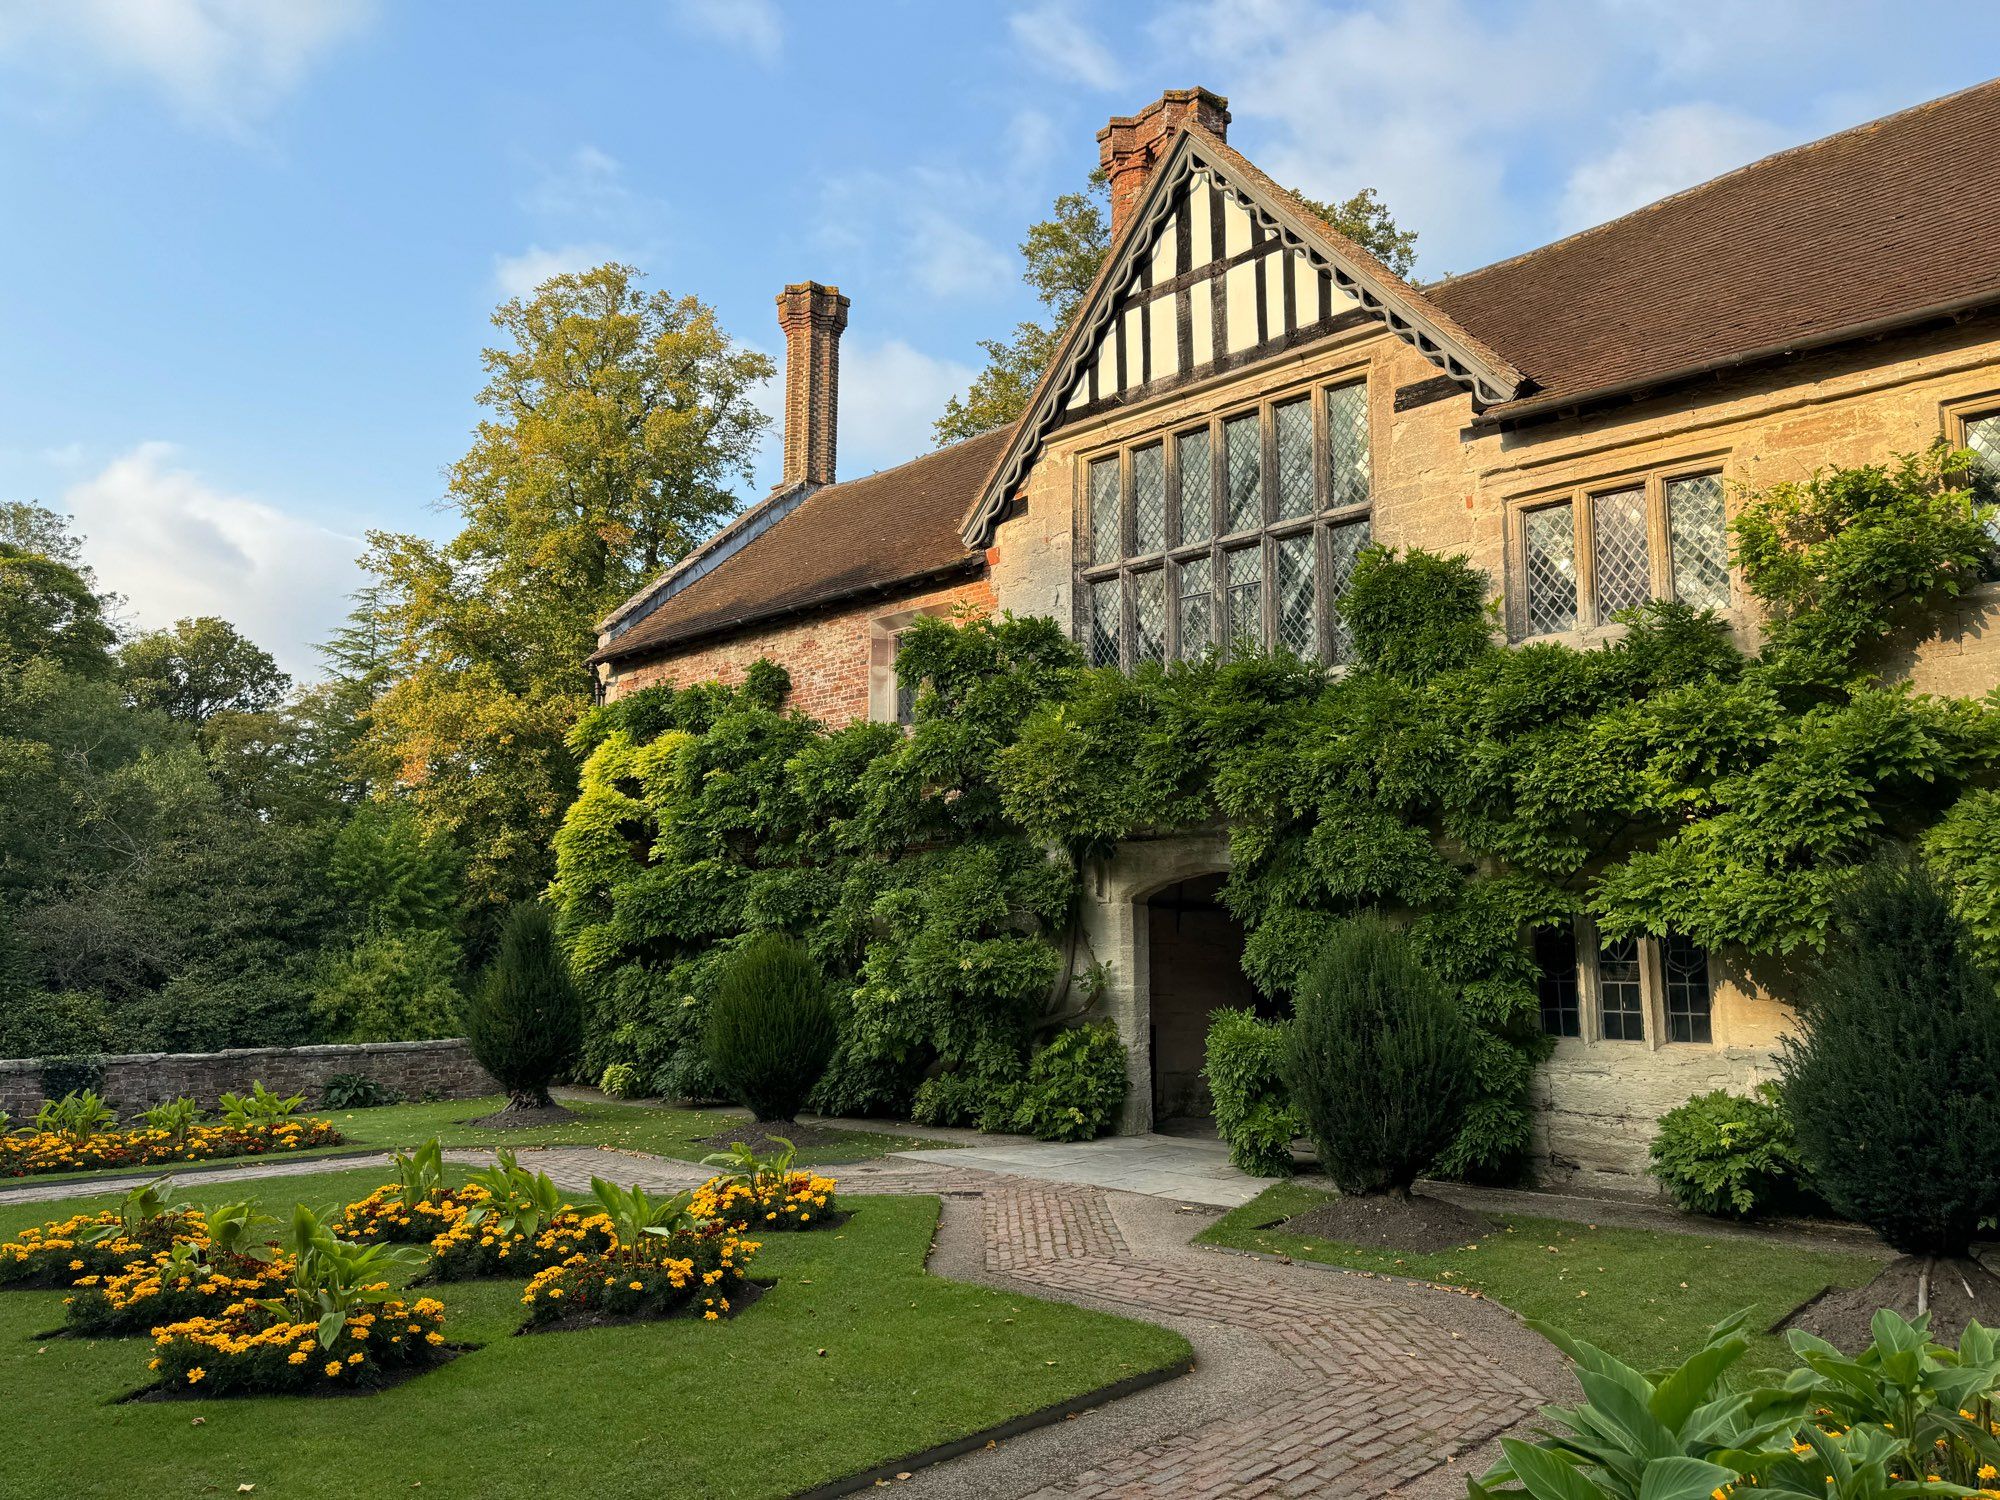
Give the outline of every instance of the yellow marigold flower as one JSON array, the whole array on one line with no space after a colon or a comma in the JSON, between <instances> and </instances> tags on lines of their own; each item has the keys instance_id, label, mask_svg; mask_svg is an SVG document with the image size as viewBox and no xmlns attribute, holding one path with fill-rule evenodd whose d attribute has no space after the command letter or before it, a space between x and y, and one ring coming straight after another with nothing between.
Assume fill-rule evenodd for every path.
<instances>
[{"instance_id":1,"label":"yellow marigold flower","mask_svg":"<svg viewBox=\"0 0 2000 1500\"><path fill-rule=\"evenodd\" d=\"M629 1283L629 1289L636 1291L641 1291L645 1288L642 1281L634 1280Z\"/></svg>"},{"instance_id":2,"label":"yellow marigold flower","mask_svg":"<svg viewBox=\"0 0 2000 1500\"><path fill-rule=\"evenodd\" d=\"M361 1351L356 1351L347 1356L347 1364L354 1365L363 1362L364 1356Z\"/></svg>"},{"instance_id":3,"label":"yellow marigold flower","mask_svg":"<svg viewBox=\"0 0 2000 1500\"><path fill-rule=\"evenodd\" d=\"M310 1356L308 1351L302 1350L297 1350L288 1355L287 1362L295 1366L304 1364Z\"/></svg>"},{"instance_id":4,"label":"yellow marigold flower","mask_svg":"<svg viewBox=\"0 0 2000 1500\"><path fill-rule=\"evenodd\" d=\"M440 1345L445 1341L443 1336L440 1332L433 1331L425 1336L426 1342L434 1346Z\"/></svg>"},{"instance_id":5,"label":"yellow marigold flower","mask_svg":"<svg viewBox=\"0 0 2000 1500\"><path fill-rule=\"evenodd\" d=\"M188 1370L186 1378L189 1384L197 1383L205 1377L206 1373L204 1368L198 1366Z\"/></svg>"},{"instance_id":6,"label":"yellow marigold flower","mask_svg":"<svg viewBox=\"0 0 2000 1500\"><path fill-rule=\"evenodd\" d=\"M324 1366L324 1374L329 1378L337 1376L341 1373L344 1367L339 1360L331 1360Z\"/></svg>"}]
</instances>

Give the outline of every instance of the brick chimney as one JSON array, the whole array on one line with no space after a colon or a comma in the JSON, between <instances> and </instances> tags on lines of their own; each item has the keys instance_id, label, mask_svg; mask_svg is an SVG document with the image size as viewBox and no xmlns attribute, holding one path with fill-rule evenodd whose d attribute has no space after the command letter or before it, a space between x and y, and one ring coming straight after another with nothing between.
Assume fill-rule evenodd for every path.
<instances>
[{"instance_id":1,"label":"brick chimney","mask_svg":"<svg viewBox=\"0 0 2000 1500\"><path fill-rule=\"evenodd\" d=\"M777 299L779 324L786 336L783 484L828 485L835 480L840 337L847 323L850 300L834 287L812 282L787 285Z\"/></svg>"},{"instance_id":2,"label":"brick chimney","mask_svg":"<svg viewBox=\"0 0 2000 1500\"><path fill-rule=\"evenodd\" d=\"M1169 90L1133 117L1113 117L1099 136L1101 165L1108 176L1114 238L1123 230L1147 183L1152 170L1171 143L1177 129L1184 124L1198 123L1218 138L1225 139L1230 116L1227 99L1204 88Z\"/></svg>"}]
</instances>

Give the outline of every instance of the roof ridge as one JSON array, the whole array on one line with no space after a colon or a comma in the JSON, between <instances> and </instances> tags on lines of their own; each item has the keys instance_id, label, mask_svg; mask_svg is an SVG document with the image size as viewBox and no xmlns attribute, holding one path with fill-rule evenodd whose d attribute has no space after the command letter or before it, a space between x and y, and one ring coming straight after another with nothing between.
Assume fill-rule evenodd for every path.
<instances>
[{"instance_id":1,"label":"roof ridge","mask_svg":"<svg viewBox=\"0 0 2000 1500\"><path fill-rule=\"evenodd\" d=\"M1769 153L1599 223L1585 227L1545 243L1461 273L1446 276L1421 286L1427 296L1441 289L1460 286L1473 279L1618 228L1786 158L1814 152L1844 138L1879 129L1915 115L1940 108L1981 91L2000 88L2000 78L1995 78L1827 133Z\"/></svg>"}]
</instances>

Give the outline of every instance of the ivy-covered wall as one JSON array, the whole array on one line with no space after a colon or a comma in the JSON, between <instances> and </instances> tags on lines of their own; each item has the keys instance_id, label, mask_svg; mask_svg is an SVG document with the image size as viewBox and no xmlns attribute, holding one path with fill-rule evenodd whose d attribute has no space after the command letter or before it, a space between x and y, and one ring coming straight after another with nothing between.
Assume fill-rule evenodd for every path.
<instances>
[{"instance_id":1,"label":"ivy-covered wall","mask_svg":"<svg viewBox=\"0 0 2000 1500\"><path fill-rule=\"evenodd\" d=\"M1768 623L1753 656L1714 618L1658 604L1603 649L1495 645L1486 580L1462 560L1416 551L1368 553L1342 608L1358 646L1355 668L1339 676L1283 656L1120 672L1085 669L1059 627L1043 619L920 624L901 661L922 687L913 734L866 723L831 733L779 708L783 674L762 670L740 689L647 690L597 712L582 728L586 786L561 835L555 892L580 965L598 993L591 1061L635 1061L663 1090L702 1091L694 1038L719 955L745 933L773 926L797 933L849 984L842 1051L820 1094L823 1108L997 1123L1038 1039L1092 998L1071 951L1079 861L1140 833L1227 826L1232 866L1223 898L1249 930L1244 967L1262 990L1282 998L1332 921L1362 907L1402 912L1485 1036L1474 1117L1441 1166L1468 1175L1506 1175L1527 1150L1530 1076L1542 1052L1528 934L1587 912L1606 935L1677 930L1713 948L1764 957L1814 949L1839 883L1886 840L1923 846L1990 941L2000 942L1993 847L2000 722L1988 700L1930 698L1883 679L1882 662L1987 568L1989 544L1966 456L1939 453L1775 487L1742 507L1737 562Z\"/></svg>"}]
</instances>

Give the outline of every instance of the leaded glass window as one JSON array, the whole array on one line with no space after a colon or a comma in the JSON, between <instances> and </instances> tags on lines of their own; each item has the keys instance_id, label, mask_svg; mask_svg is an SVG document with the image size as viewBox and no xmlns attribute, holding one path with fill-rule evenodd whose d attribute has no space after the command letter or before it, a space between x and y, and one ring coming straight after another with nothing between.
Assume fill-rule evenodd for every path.
<instances>
[{"instance_id":1,"label":"leaded glass window","mask_svg":"<svg viewBox=\"0 0 2000 1500\"><path fill-rule=\"evenodd\" d=\"M1312 659L1319 655L1315 614L1315 537L1311 531L1283 537L1276 545L1277 614L1276 619L1277 645L1301 658Z\"/></svg>"},{"instance_id":2,"label":"leaded glass window","mask_svg":"<svg viewBox=\"0 0 2000 1500\"><path fill-rule=\"evenodd\" d=\"M1132 574L1134 635L1133 654L1135 663L1142 661L1163 662L1165 658L1167 612L1164 570L1159 568Z\"/></svg>"},{"instance_id":3,"label":"leaded glass window","mask_svg":"<svg viewBox=\"0 0 2000 1500\"><path fill-rule=\"evenodd\" d=\"M1312 413L1309 401L1301 399L1276 406L1273 411L1276 447L1278 514L1280 518L1294 518L1310 514L1315 507L1315 485L1313 467Z\"/></svg>"},{"instance_id":4,"label":"leaded glass window","mask_svg":"<svg viewBox=\"0 0 2000 1500\"><path fill-rule=\"evenodd\" d=\"M1527 595L1527 625L1530 635L1569 630L1575 626L1577 604L1573 509L1568 503L1529 511L1524 518Z\"/></svg>"},{"instance_id":5,"label":"leaded glass window","mask_svg":"<svg viewBox=\"0 0 2000 1500\"><path fill-rule=\"evenodd\" d=\"M1578 958L1574 932L1567 927L1537 929L1533 935L1542 1031L1551 1036L1576 1037L1581 1036Z\"/></svg>"},{"instance_id":6,"label":"leaded glass window","mask_svg":"<svg viewBox=\"0 0 2000 1500\"><path fill-rule=\"evenodd\" d=\"M1651 570L1645 487L1641 486L1594 496L1591 504L1593 556L1598 625L1610 623L1618 613L1644 604L1652 595Z\"/></svg>"},{"instance_id":7,"label":"leaded glass window","mask_svg":"<svg viewBox=\"0 0 2000 1500\"><path fill-rule=\"evenodd\" d=\"M1608 1040L1644 1040L1644 1012L1639 939L1628 937L1604 945L1600 950L1598 962L1598 981L1603 1039Z\"/></svg>"},{"instance_id":8,"label":"leaded glass window","mask_svg":"<svg viewBox=\"0 0 2000 1500\"><path fill-rule=\"evenodd\" d=\"M1180 542L1187 543L1205 541L1214 534L1214 483L1211 440L1207 429L1181 434L1177 441L1180 509Z\"/></svg>"},{"instance_id":9,"label":"leaded glass window","mask_svg":"<svg viewBox=\"0 0 2000 1500\"><path fill-rule=\"evenodd\" d=\"M1720 475L1710 474L1671 479L1666 487L1674 596L1694 608L1726 608L1729 602L1728 545L1723 489Z\"/></svg>"},{"instance_id":10,"label":"leaded glass window","mask_svg":"<svg viewBox=\"0 0 2000 1500\"><path fill-rule=\"evenodd\" d=\"M2000 478L2000 413L1994 413L1964 421L1965 444L1978 456L1984 465L1996 478Z\"/></svg>"},{"instance_id":11,"label":"leaded glass window","mask_svg":"<svg viewBox=\"0 0 2000 1500\"><path fill-rule=\"evenodd\" d=\"M1707 950L1681 935L1668 932L1660 941L1668 1042L1707 1043L1712 1042L1712 1022Z\"/></svg>"},{"instance_id":12,"label":"leaded glass window","mask_svg":"<svg viewBox=\"0 0 2000 1500\"><path fill-rule=\"evenodd\" d=\"M1224 422L1224 449L1226 473L1226 532L1233 533L1254 529L1261 523L1262 438L1260 421L1254 412Z\"/></svg>"},{"instance_id":13,"label":"leaded glass window","mask_svg":"<svg viewBox=\"0 0 2000 1500\"><path fill-rule=\"evenodd\" d=\"M1090 557L1095 564L1117 561L1121 552L1119 489L1119 463L1115 456L1094 461L1089 467L1089 515L1091 539Z\"/></svg>"},{"instance_id":14,"label":"leaded glass window","mask_svg":"<svg viewBox=\"0 0 2000 1500\"><path fill-rule=\"evenodd\" d=\"M1261 613L1262 597L1262 548L1254 545L1226 553L1226 623L1231 652L1260 650L1264 644Z\"/></svg>"},{"instance_id":15,"label":"leaded glass window","mask_svg":"<svg viewBox=\"0 0 2000 1500\"><path fill-rule=\"evenodd\" d=\"M1095 582L1090 587L1090 659L1093 665L1117 665L1120 661L1120 592L1118 579L1114 577Z\"/></svg>"},{"instance_id":16,"label":"leaded glass window","mask_svg":"<svg viewBox=\"0 0 2000 1500\"><path fill-rule=\"evenodd\" d=\"M1334 662L1349 661L1353 653L1353 637L1349 626L1339 611L1339 605L1348 589L1359 554L1370 542L1371 522L1365 518L1329 528L1329 573L1327 581L1327 593L1333 607L1331 633Z\"/></svg>"},{"instance_id":17,"label":"leaded glass window","mask_svg":"<svg viewBox=\"0 0 2000 1500\"><path fill-rule=\"evenodd\" d=\"M1371 499L1372 485L1366 384L1359 382L1329 389L1325 394L1329 483L1328 508L1367 503Z\"/></svg>"},{"instance_id":18,"label":"leaded glass window","mask_svg":"<svg viewBox=\"0 0 2000 1500\"><path fill-rule=\"evenodd\" d=\"M1194 660L1212 647L1213 575L1211 557L1203 555L1179 564L1176 569L1178 596L1178 650L1181 660Z\"/></svg>"},{"instance_id":19,"label":"leaded glass window","mask_svg":"<svg viewBox=\"0 0 2000 1500\"><path fill-rule=\"evenodd\" d=\"M1143 555L1159 552L1165 546L1166 498L1164 448L1158 443L1132 451L1132 460L1134 554Z\"/></svg>"}]
</instances>

